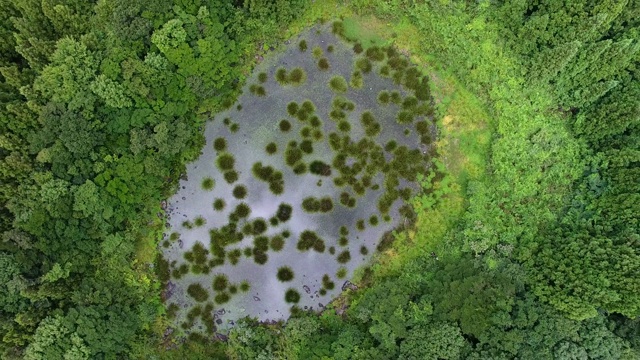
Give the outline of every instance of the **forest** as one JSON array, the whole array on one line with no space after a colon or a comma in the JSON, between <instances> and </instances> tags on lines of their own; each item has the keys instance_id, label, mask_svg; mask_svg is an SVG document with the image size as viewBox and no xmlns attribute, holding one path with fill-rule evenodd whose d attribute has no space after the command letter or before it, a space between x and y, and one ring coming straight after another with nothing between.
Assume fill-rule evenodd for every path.
<instances>
[{"instance_id":1,"label":"forest","mask_svg":"<svg viewBox=\"0 0 640 360\"><path fill-rule=\"evenodd\" d=\"M1 359L640 359L640 0L545 0L483 1L445 0L232 0L0 0L0 347ZM423 189L407 200L413 221L381 243L371 261L350 278L357 288L345 290L322 312L296 310L287 321L261 322L253 318L240 319L225 335L208 336L176 330L163 299L166 271L160 248L167 226L163 203L176 192L188 165L201 155L208 121L234 104L256 65L312 24L331 24L336 35L370 50L378 40L390 45L429 76L438 130L437 158L430 174L417 177Z\"/></svg>"}]
</instances>

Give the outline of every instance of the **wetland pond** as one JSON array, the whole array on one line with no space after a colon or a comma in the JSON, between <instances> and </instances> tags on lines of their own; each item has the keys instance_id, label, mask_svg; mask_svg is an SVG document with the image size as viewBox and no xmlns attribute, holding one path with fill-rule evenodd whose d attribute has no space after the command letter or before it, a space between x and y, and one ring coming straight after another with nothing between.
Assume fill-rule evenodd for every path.
<instances>
[{"instance_id":1,"label":"wetland pond","mask_svg":"<svg viewBox=\"0 0 640 360\"><path fill-rule=\"evenodd\" d=\"M264 59L248 79L237 102L208 123L205 130L206 144L197 160L187 165L187 175L167 205L169 229L162 244L163 265L171 275L163 295L170 317L185 331L212 333L227 328L240 318L248 316L264 321L286 319L293 309L321 310L342 291L355 269L366 264L384 237L389 240L392 230L411 221L415 215L408 201L418 190L417 175L426 173L431 165L435 130L428 78L392 47L373 46L367 49L341 38L341 22L318 25L291 40L285 49Z\"/></svg>"}]
</instances>

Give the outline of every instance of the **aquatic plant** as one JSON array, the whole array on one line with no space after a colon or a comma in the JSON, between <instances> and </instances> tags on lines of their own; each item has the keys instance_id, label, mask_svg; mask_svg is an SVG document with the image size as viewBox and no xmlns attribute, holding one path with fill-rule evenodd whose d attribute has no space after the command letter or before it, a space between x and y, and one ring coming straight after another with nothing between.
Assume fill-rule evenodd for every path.
<instances>
[{"instance_id":1,"label":"aquatic plant","mask_svg":"<svg viewBox=\"0 0 640 360\"><path fill-rule=\"evenodd\" d=\"M384 77L389 77L391 69L390 68L388 65L383 65L380 69L379 74Z\"/></svg>"},{"instance_id":2,"label":"aquatic plant","mask_svg":"<svg viewBox=\"0 0 640 360\"><path fill-rule=\"evenodd\" d=\"M187 293L195 300L198 302L203 302L207 300L209 296L208 292L199 284L195 283L196 284L190 284L187 289Z\"/></svg>"},{"instance_id":3,"label":"aquatic plant","mask_svg":"<svg viewBox=\"0 0 640 360\"><path fill-rule=\"evenodd\" d=\"M400 104L402 100L402 98L399 92L397 91L392 91L390 94L390 101L395 104Z\"/></svg>"},{"instance_id":4,"label":"aquatic plant","mask_svg":"<svg viewBox=\"0 0 640 360\"><path fill-rule=\"evenodd\" d=\"M342 132L350 132L351 128L351 126L349 122L345 120L343 120L338 123L338 130Z\"/></svg>"},{"instance_id":5,"label":"aquatic plant","mask_svg":"<svg viewBox=\"0 0 640 360\"><path fill-rule=\"evenodd\" d=\"M284 119L280 121L279 126L279 127L282 132L286 132L290 131L291 127L291 123L287 120Z\"/></svg>"},{"instance_id":6,"label":"aquatic plant","mask_svg":"<svg viewBox=\"0 0 640 360\"><path fill-rule=\"evenodd\" d=\"M226 139L221 137L219 137L214 140L213 145L214 150L218 151L218 152L226 150L227 144Z\"/></svg>"},{"instance_id":7,"label":"aquatic plant","mask_svg":"<svg viewBox=\"0 0 640 360\"><path fill-rule=\"evenodd\" d=\"M293 207L289 204L285 203L281 203L278 207L278 209L276 213L276 217L282 222L284 222L288 221L291 217L293 211Z\"/></svg>"},{"instance_id":8,"label":"aquatic plant","mask_svg":"<svg viewBox=\"0 0 640 360\"><path fill-rule=\"evenodd\" d=\"M297 117L299 121L303 122L307 120L309 117L309 113L306 111L302 109L301 109L296 113L296 117Z\"/></svg>"},{"instance_id":9,"label":"aquatic plant","mask_svg":"<svg viewBox=\"0 0 640 360\"><path fill-rule=\"evenodd\" d=\"M365 135L371 137L377 136L381 131L381 127L379 123L375 119L373 115L370 111L364 111L361 116L361 123L365 131ZM370 146L365 146L362 151ZM366 142L362 144L368 145Z\"/></svg>"},{"instance_id":10,"label":"aquatic plant","mask_svg":"<svg viewBox=\"0 0 640 360\"><path fill-rule=\"evenodd\" d=\"M202 180L201 184L201 188L204 190L208 191L212 190L215 184L214 180L210 177L206 177Z\"/></svg>"},{"instance_id":11,"label":"aquatic plant","mask_svg":"<svg viewBox=\"0 0 640 360\"><path fill-rule=\"evenodd\" d=\"M292 288L289 288L285 293L285 301L288 303L298 303L300 299L300 293L296 290Z\"/></svg>"},{"instance_id":12,"label":"aquatic plant","mask_svg":"<svg viewBox=\"0 0 640 360\"><path fill-rule=\"evenodd\" d=\"M349 251L347 250L345 250L336 257L337 261L342 264L348 263L351 259L351 255Z\"/></svg>"},{"instance_id":13,"label":"aquatic plant","mask_svg":"<svg viewBox=\"0 0 640 360\"><path fill-rule=\"evenodd\" d=\"M280 235L276 235L271 238L270 245L271 250L277 252L282 250L284 246L284 238Z\"/></svg>"},{"instance_id":14,"label":"aquatic plant","mask_svg":"<svg viewBox=\"0 0 640 360\"><path fill-rule=\"evenodd\" d=\"M327 197L323 197L320 201L319 208L320 212L327 213L333 210L333 202L331 198Z\"/></svg>"},{"instance_id":15,"label":"aquatic plant","mask_svg":"<svg viewBox=\"0 0 640 360\"><path fill-rule=\"evenodd\" d=\"M329 69L330 65L327 58L320 58L317 63L317 65L320 70L325 71Z\"/></svg>"},{"instance_id":16,"label":"aquatic plant","mask_svg":"<svg viewBox=\"0 0 640 360\"><path fill-rule=\"evenodd\" d=\"M227 183L232 184L238 180L239 179L239 175L235 170L231 170L229 171L225 171L223 175L224 178Z\"/></svg>"},{"instance_id":17,"label":"aquatic plant","mask_svg":"<svg viewBox=\"0 0 640 360\"><path fill-rule=\"evenodd\" d=\"M294 276L294 272L293 271L290 267L286 266L282 267L280 267L277 271L277 277L279 281L283 282L287 282L293 280Z\"/></svg>"},{"instance_id":18,"label":"aquatic plant","mask_svg":"<svg viewBox=\"0 0 640 360\"><path fill-rule=\"evenodd\" d=\"M307 169L307 167L305 163L301 162L298 163L297 162L293 168L293 172L297 175L300 175L306 173Z\"/></svg>"},{"instance_id":19,"label":"aquatic plant","mask_svg":"<svg viewBox=\"0 0 640 360\"><path fill-rule=\"evenodd\" d=\"M233 196L238 199L244 199L247 195L247 188L243 185L236 185L232 191Z\"/></svg>"},{"instance_id":20,"label":"aquatic plant","mask_svg":"<svg viewBox=\"0 0 640 360\"><path fill-rule=\"evenodd\" d=\"M423 77L422 81L420 83L415 90L414 94L415 94L416 98L422 101L426 101L430 99L431 98L430 89L428 78L429 77Z\"/></svg>"},{"instance_id":21,"label":"aquatic plant","mask_svg":"<svg viewBox=\"0 0 640 360\"><path fill-rule=\"evenodd\" d=\"M302 68L298 67L296 67L289 72L287 80L289 84L296 86L300 85L306 81L306 73Z\"/></svg>"},{"instance_id":22,"label":"aquatic plant","mask_svg":"<svg viewBox=\"0 0 640 360\"><path fill-rule=\"evenodd\" d=\"M276 153L277 151L277 147L276 143L272 142L270 142L270 143L266 145L265 150L267 154L272 155Z\"/></svg>"},{"instance_id":23,"label":"aquatic plant","mask_svg":"<svg viewBox=\"0 0 640 360\"><path fill-rule=\"evenodd\" d=\"M232 170L235 164L235 159L233 155L227 152L226 152L219 154L216 160L218 168L222 171Z\"/></svg>"},{"instance_id":24,"label":"aquatic plant","mask_svg":"<svg viewBox=\"0 0 640 360\"><path fill-rule=\"evenodd\" d=\"M361 58L357 60L355 64L357 69L361 71L362 73L366 74L372 71L372 64L370 60L366 58Z\"/></svg>"},{"instance_id":25,"label":"aquatic plant","mask_svg":"<svg viewBox=\"0 0 640 360\"><path fill-rule=\"evenodd\" d=\"M318 58L322 57L323 53L322 49L318 46L315 46L312 50L312 54L314 58L318 59Z\"/></svg>"},{"instance_id":26,"label":"aquatic plant","mask_svg":"<svg viewBox=\"0 0 640 360\"><path fill-rule=\"evenodd\" d=\"M364 85L364 80L361 72L359 71L354 71L352 74L350 81L350 86L355 89L361 89Z\"/></svg>"},{"instance_id":27,"label":"aquatic plant","mask_svg":"<svg viewBox=\"0 0 640 360\"><path fill-rule=\"evenodd\" d=\"M342 21L334 21L332 24L332 33L338 36L344 36L345 31L345 27Z\"/></svg>"},{"instance_id":28,"label":"aquatic plant","mask_svg":"<svg viewBox=\"0 0 640 360\"><path fill-rule=\"evenodd\" d=\"M303 154L302 150L296 147L290 146L288 146L284 153L285 157L285 161L288 166L294 166L298 161L302 160Z\"/></svg>"},{"instance_id":29,"label":"aquatic plant","mask_svg":"<svg viewBox=\"0 0 640 360\"><path fill-rule=\"evenodd\" d=\"M290 116L295 116L297 113L299 109L299 105L295 102L291 101L293 102L288 103L287 107L287 111Z\"/></svg>"},{"instance_id":30,"label":"aquatic plant","mask_svg":"<svg viewBox=\"0 0 640 360\"><path fill-rule=\"evenodd\" d=\"M227 257L232 265L236 265L239 261L242 255L242 251L239 249L234 249L228 252L227 253Z\"/></svg>"},{"instance_id":31,"label":"aquatic plant","mask_svg":"<svg viewBox=\"0 0 640 360\"><path fill-rule=\"evenodd\" d=\"M323 288L327 290L331 290L335 288L335 283L333 282L328 274L324 274L322 280Z\"/></svg>"},{"instance_id":32,"label":"aquatic plant","mask_svg":"<svg viewBox=\"0 0 640 360\"><path fill-rule=\"evenodd\" d=\"M225 290L229 284L228 277L224 274L218 274L214 276L212 283L212 288L216 291L220 292Z\"/></svg>"},{"instance_id":33,"label":"aquatic plant","mask_svg":"<svg viewBox=\"0 0 640 360\"><path fill-rule=\"evenodd\" d=\"M236 206L234 213L235 214L240 218L246 218L250 215L251 211L251 209L249 205L243 202Z\"/></svg>"},{"instance_id":34,"label":"aquatic plant","mask_svg":"<svg viewBox=\"0 0 640 360\"><path fill-rule=\"evenodd\" d=\"M315 112L316 108L312 101L307 99L303 101L300 107L302 110L308 113L312 113Z\"/></svg>"},{"instance_id":35,"label":"aquatic plant","mask_svg":"<svg viewBox=\"0 0 640 360\"><path fill-rule=\"evenodd\" d=\"M348 85L346 81L343 77L339 75L335 75L330 79L329 83L329 87L335 92L340 94L345 93L348 89Z\"/></svg>"},{"instance_id":36,"label":"aquatic plant","mask_svg":"<svg viewBox=\"0 0 640 360\"><path fill-rule=\"evenodd\" d=\"M380 104L385 105L389 104L390 100L390 96L388 91L384 90L383 89L378 95L377 99Z\"/></svg>"},{"instance_id":37,"label":"aquatic plant","mask_svg":"<svg viewBox=\"0 0 640 360\"><path fill-rule=\"evenodd\" d=\"M206 224L206 220L205 218L201 216L197 216L194 220L194 226L196 227L200 227Z\"/></svg>"},{"instance_id":38,"label":"aquatic plant","mask_svg":"<svg viewBox=\"0 0 640 360\"><path fill-rule=\"evenodd\" d=\"M409 110L413 110L418 104L418 99L415 97L411 96L407 96L402 102L402 108L409 111Z\"/></svg>"},{"instance_id":39,"label":"aquatic plant","mask_svg":"<svg viewBox=\"0 0 640 360\"><path fill-rule=\"evenodd\" d=\"M264 265L268 260L268 256L266 253L258 251L257 251L255 252L254 253L254 262L259 265Z\"/></svg>"},{"instance_id":40,"label":"aquatic plant","mask_svg":"<svg viewBox=\"0 0 640 360\"><path fill-rule=\"evenodd\" d=\"M309 171L313 174L321 176L330 176L332 172L331 170L331 166L327 164L320 160L313 160L309 165Z\"/></svg>"},{"instance_id":41,"label":"aquatic plant","mask_svg":"<svg viewBox=\"0 0 640 360\"><path fill-rule=\"evenodd\" d=\"M297 249L301 251L307 251L312 248L316 251L321 253L324 252L325 248L324 240L317 235L314 231L308 230L304 230L300 235L297 245Z\"/></svg>"},{"instance_id":42,"label":"aquatic plant","mask_svg":"<svg viewBox=\"0 0 640 360\"><path fill-rule=\"evenodd\" d=\"M413 114L411 114L411 112L404 110L397 113L397 122L400 124L410 124L412 123L414 119Z\"/></svg>"},{"instance_id":43,"label":"aquatic plant","mask_svg":"<svg viewBox=\"0 0 640 360\"><path fill-rule=\"evenodd\" d=\"M322 125L322 120L317 116L312 116L310 119L309 123L312 127L317 128L321 127Z\"/></svg>"},{"instance_id":44,"label":"aquatic plant","mask_svg":"<svg viewBox=\"0 0 640 360\"><path fill-rule=\"evenodd\" d=\"M224 200L225 199L220 198L216 198L213 203L213 207L215 211L222 211L224 208L226 204ZM184 226L184 223L183 224Z\"/></svg>"},{"instance_id":45,"label":"aquatic plant","mask_svg":"<svg viewBox=\"0 0 640 360\"><path fill-rule=\"evenodd\" d=\"M365 54L369 60L374 61L380 61L384 60L385 54L383 50L376 46L372 46L366 50Z\"/></svg>"},{"instance_id":46,"label":"aquatic plant","mask_svg":"<svg viewBox=\"0 0 640 360\"><path fill-rule=\"evenodd\" d=\"M214 298L215 303L219 304L220 305L227 303L230 299L230 295L226 292L219 292Z\"/></svg>"},{"instance_id":47,"label":"aquatic plant","mask_svg":"<svg viewBox=\"0 0 640 360\"><path fill-rule=\"evenodd\" d=\"M415 91L421 83L420 79L422 75L418 69L414 66L413 66L406 69L403 84L407 89L413 90Z\"/></svg>"},{"instance_id":48,"label":"aquatic plant","mask_svg":"<svg viewBox=\"0 0 640 360\"><path fill-rule=\"evenodd\" d=\"M310 213L314 213L319 211L320 209L320 201L314 197L306 197L308 198L304 198L302 202L302 206L303 210Z\"/></svg>"},{"instance_id":49,"label":"aquatic plant","mask_svg":"<svg viewBox=\"0 0 640 360\"><path fill-rule=\"evenodd\" d=\"M277 82L282 85L286 85L288 81L288 77L287 70L284 68L279 68L276 70L275 77Z\"/></svg>"},{"instance_id":50,"label":"aquatic plant","mask_svg":"<svg viewBox=\"0 0 640 360\"><path fill-rule=\"evenodd\" d=\"M256 236L254 239L254 249L255 249L254 253L257 252L264 252L268 251L269 247L269 238L265 236Z\"/></svg>"},{"instance_id":51,"label":"aquatic plant","mask_svg":"<svg viewBox=\"0 0 640 360\"><path fill-rule=\"evenodd\" d=\"M265 220L261 218L259 218L254 220L252 225L253 227L253 232L251 232L255 235L259 235L263 233L267 230L267 224Z\"/></svg>"}]
</instances>

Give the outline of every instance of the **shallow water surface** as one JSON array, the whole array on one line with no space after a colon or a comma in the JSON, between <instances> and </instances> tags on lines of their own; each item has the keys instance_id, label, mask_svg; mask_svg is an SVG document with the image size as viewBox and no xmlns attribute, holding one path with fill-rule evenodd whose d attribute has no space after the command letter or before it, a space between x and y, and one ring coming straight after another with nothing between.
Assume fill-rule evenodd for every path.
<instances>
[{"instance_id":1,"label":"shallow water surface","mask_svg":"<svg viewBox=\"0 0 640 360\"><path fill-rule=\"evenodd\" d=\"M429 152L433 126L429 114L431 99L407 105L380 102L377 97L381 91L397 92L401 100L412 98L413 90L395 84L391 73L387 78L378 74L385 62L373 62L373 71L362 74L362 88L351 87L340 95L328 85L333 76L340 75L349 82L357 59L365 58L364 53L356 57L352 45L334 36L327 27L315 27L294 40L285 50L264 60L248 80L242 95L230 109L218 114L207 125L205 132L207 142L199 159L187 166L187 179L181 182L179 190L168 202L170 232L163 252L172 269L171 289L167 304L184 329L205 330L206 322L215 321L218 329L224 328L241 317L250 316L263 321L288 318L292 304L304 309L321 309L335 297L356 268L366 263L375 251L381 237L412 215L402 199L417 191L414 174L426 170L430 163ZM303 68L307 78L301 85L281 84L275 79L278 68L290 70L295 67ZM303 209L302 202L307 197L332 198L332 211L309 213ZM283 193L270 191L270 181L259 180L253 170L258 162L282 176L271 174L273 181L285 184ZM294 141L298 150L305 139L312 148L311 154L303 152L300 159L287 165L288 147ZM306 251L300 248L299 240L305 231L312 231L322 240ZM238 174L225 176L217 162L224 153L233 154L232 169ZM289 102L303 103L310 100L316 108L304 114L287 112ZM381 129L367 135L362 120L364 112L370 112ZM249 231L245 225L261 218L269 225L263 233ZM275 219L281 203L292 207L291 218L285 221ZM186 290L196 282L208 293L197 301ZM226 290L213 290L212 281L217 274L224 274L227 279ZM294 271L292 281L279 281L277 271L285 265ZM232 214L240 203L249 205L250 213L246 219ZM412 113L413 120L403 124L398 124L397 115L404 109ZM314 174L308 169L316 159L329 166ZM234 198L233 191L239 184L247 188L247 195L242 199ZM288 289L294 289L300 296L297 303L284 298ZM226 139L226 149L219 151L213 148L217 138ZM318 60L322 56L331 64L327 71L319 69ZM352 103L353 109L341 110L335 99ZM199 259L192 247L198 242L206 249ZM352 207L341 203L344 193L356 200ZM341 120L348 122L351 130L343 132L337 127ZM214 184L211 190L202 189L204 179L212 179ZM298 164L308 167L306 172L297 175L293 169ZM280 123L285 118L291 125L290 131L282 131ZM215 199L223 199L225 208L215 210ZM338 256L348 250L350 261L339 261ZM265 150L270 143L275 143L276 153L270 154ZM348 230L347 242L340 237L341 228ZM239 284L247 281L251 289L243 292ZM262 87L267 96L257 95L256 87ZM428 125L428 131L415 125L421 121ZM300 40L307 43L306 51L300 51ZM387 194L387 207L378 205ZM272 243L284 239L282 249ZM272 244L265 250L264 242Z\"/></svg>"}]
</instances>

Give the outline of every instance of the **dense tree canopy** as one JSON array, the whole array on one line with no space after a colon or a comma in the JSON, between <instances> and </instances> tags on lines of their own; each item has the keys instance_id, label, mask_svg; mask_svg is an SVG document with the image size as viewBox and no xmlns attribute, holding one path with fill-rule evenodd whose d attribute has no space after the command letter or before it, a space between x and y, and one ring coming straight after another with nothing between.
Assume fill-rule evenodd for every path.
<instances>
[{"instance_id":1,"label":"dense tree canopy","mask_svg":"<svg viewBox=\"0 0 640 360\"><path fill-rule=\"evenodd\" d=\"M345 297L350 304L341 316L330 310L318 315L302 312L283 325L261 325L249 319L239 322L225 345L194 337L179 350L152 355L165 358L216 357L309 359L327 357L339 359L636 358L640 355L640 72L640 4L637 0L573 1L544 0L427 2L354 0L347 3L356 13L377 15L390 23L408 25L419 34L414 51L432 55L434 62L457 77L482 103L495 120L486 177L463 183L466 211L441 241L449 248L435 257L425 253L407 259L399 268L370 275L367 287ZM166 328L157 275L151 270L165 222L157 217L161 201L173 192L186 163L197 156L203 143L202 127L207 115L231 104L257 52L277 43L289 23L311 6L307 0L154 0L148 1L0 0L0 350L2 359L96 359L149 357L162 341L156 336ZM414 202L419 217L438 201Z\"/></svg>"}]
</instances>

